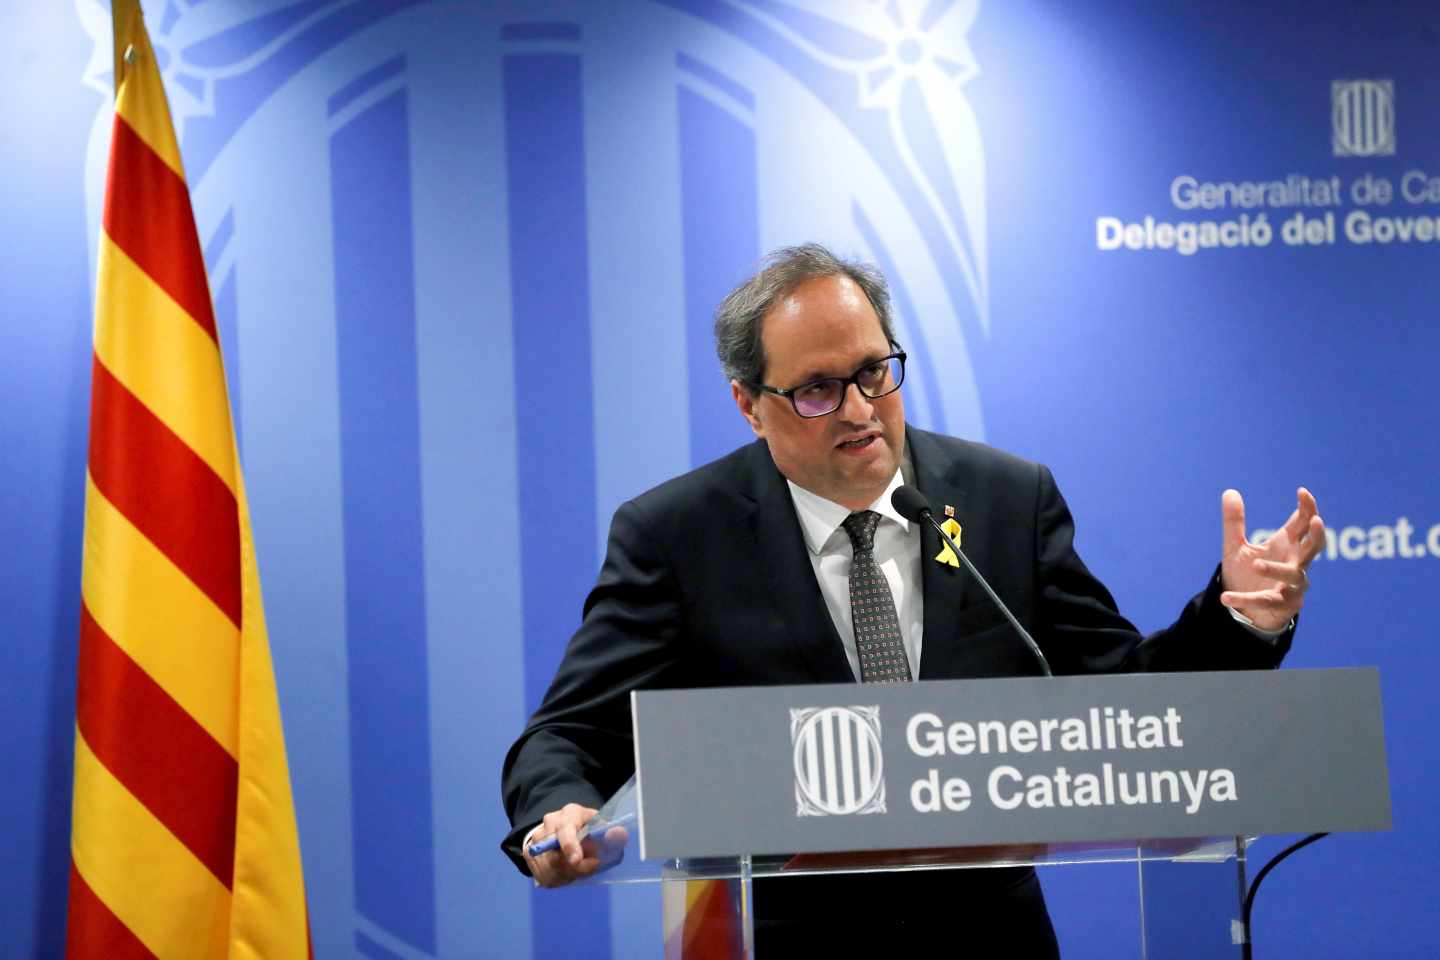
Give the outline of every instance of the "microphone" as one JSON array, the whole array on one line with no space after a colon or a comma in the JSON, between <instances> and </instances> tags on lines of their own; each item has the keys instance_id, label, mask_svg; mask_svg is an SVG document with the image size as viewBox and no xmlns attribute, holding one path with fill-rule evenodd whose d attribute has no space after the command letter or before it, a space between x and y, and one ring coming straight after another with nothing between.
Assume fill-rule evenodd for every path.
<instances>
[{"instance_id":1,"label":"microphone","mask_svg":"<svg viewBox=\"0 0 1440 960\"><path fill-rule=\"evenodd\" d=\"M909 485L902 485L892 493L892 506L900 515L913 522L925 522L929 524L962 562L971 575L976 579L989 597L998 607L1036 658L1045 676L1054 676L1047 660L1034 640L1019 622L964 553L934 518L930 505L922 493Z\"/></svg>"}]
</instances>

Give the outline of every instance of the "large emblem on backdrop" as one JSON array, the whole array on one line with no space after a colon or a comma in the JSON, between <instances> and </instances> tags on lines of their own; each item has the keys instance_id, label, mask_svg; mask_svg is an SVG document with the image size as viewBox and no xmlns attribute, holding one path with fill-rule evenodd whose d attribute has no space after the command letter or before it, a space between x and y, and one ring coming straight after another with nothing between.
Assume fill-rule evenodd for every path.
<instances>
[{"instance_id":1,"label":"large emblem on backdrop","mask_svg":"<svg viewBox=\"0 0 1440 960\"><path fill-rule=\"evenodd\" d=\"M473 427L424 414L459 400L431 359L470 355L475 331L452 321L474 297L438 293L462 261L504 274L512 233L487 192L506 182L503 115L516 102L502 79L516 57L573 59L582 89L583 161L591 208L619 212L584 222L588 276L624 275L646 236L661 250L715 249L690 214L708 203L748 209L723 269L698 280L695 264L672 252L652 286L691 293L647 304L698 336L717 295L701 281L728 284L765 249L815 238L880 265L892 282L901 339L913 360L907 392L908 415L920 424L980 440L986 432L970 359L991 328L982 132L965 90L982 68L967 40L979 1L669 0L631 4L358 2L354 0L154 0L144 3L192 187L241 434L258 528L284 515L288 548L262 558L278 661L287 638L305 637L306 656L292 656L288 684L323 691L345 670L336 707L288 724L293 753L350 754L334 776L299 782L296 799L308 869L318 888L356 891L354 910L312 905L318 945L334 930L354 931L397 956L430 956L524 912L478 915L460 905L494 886L493 837L458 835L448 824L473 825L474 795L443 779L514 734L480 715L497 663L483 673L433 666L464 661L473 638L435 624L473 622L473 578L441 575L474 562L446 529L480 523L474 499L421 503L472 455ZM383 560L417 572L413 588L343 592L370 568L335 546L341 524L325 511L368 495L325 451L368 443L379 416L382 432L413 439L413 459L386 458L420 475L385 502L401 548ZM347 407L347 366L368 356L345 341L345 304L377 292L355 286L362 278L396 306L376 331L410 365L380 410ZM93 237L97 236L111 111L109 3L73 0L95 49L83 81L98 93L85 182ZM399 197L392 212L405 222L375 262L408 271L354 277L344 214L379 193ZM523 612L501 608L486 623L499 667L522 661ZM627 309L594 295L588 320L593 341L639 338ZM695 438L662 436L625 468L636 478L675 471L664 452ZM714 136L741 162L721 178L695 178ZM632 447L627 421L596 415L595 449ZM516 321L502 292L477 321L508 330ZM687 377L685 350L647 355L665 376ZM645 164L609 163L606 145L640 132L628 149ZM379 602L399 625L382 636L361 635ZM402 803L411 814L381 830L376 797ZM495 444L482 468L514 474L512 454ZM266 457L284 449L285 483L266 484ZM384 741L355 733L372 716L389 725ZM691 391L724 396L717 369ZM444 729L472 729L495 743L442 737ZM370 657L375 644L405 645L395 659ZM411 688L397 682L396 661L417 672ZM287 376L301 354L318 358L301 376ZM314 585L302 591L275 587L295 579Z\"/></svg>"},{"instance_id":2,"label":"large emblem on backdrop","mask_svg":"<svg viewBox=\"0 0 1440 960\"><path fill-rule=\"evenodd\" d=\"M761 156L762 248L823 234L831 242L881 263L896 284L904 332L918 348L911 416L934 427L967 436L984 436L983 417L970 366L971 343L988 335L990 324L984 157L981 131L964 89L981 68L967 40L980 0L831 3L824 0L660 0L634 22L664 26L624 42L667 43L676 51L677 86L693 90L738 114L755 131ZM230 227L224 217L205 216L238 201L207 182L207 174L224 153L262 148L235 142L257 111L274 107L318 59L367 35L367 46L389 47L389 56L424 55L427 37L456 28L453 4L444 18L422 0L377 3L348 0L263 0L244 4L165 0L145 4L201 217L222 242ZM108 97L110 84L109 6L99 0L74 0L79 17L96 44L83 82ZM590 49L613 14L566 3L525 4L523 19L577 21ZM86 188L96 229L109 113L102 100L92 135ZM460 12L482 48L507 21L483 3ZM625 89L623 97L647 96L649 103L605 103L604 109L673 109L673 90L659 84L643 90ZM766 195L797 183L807 183L813 198ZM233 266L221 242L213 242L211 268ZM328 170L297 171L323 189ZM474 73L456 64L456 88L473 81ZM658 17L667 6L681 16Z\"/></svg>"}]
</instances>

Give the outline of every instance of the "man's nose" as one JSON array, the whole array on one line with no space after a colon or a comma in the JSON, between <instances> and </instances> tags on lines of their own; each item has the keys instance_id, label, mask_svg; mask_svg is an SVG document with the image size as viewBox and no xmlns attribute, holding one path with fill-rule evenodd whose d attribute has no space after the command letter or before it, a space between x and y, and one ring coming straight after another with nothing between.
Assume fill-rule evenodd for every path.
<instances>
[{"instance_id":1,"label":"man's nose","mask_svg":"<svg viewBox=\"0 0 1440 960\"><path fill-rule=\"evenodd\" d=\"M854 383L848 383L845 388L839 412L842 418L849 422L868 423L873 419L873 402L861 392L858 385Z\"/></svg>"}]
</instances>

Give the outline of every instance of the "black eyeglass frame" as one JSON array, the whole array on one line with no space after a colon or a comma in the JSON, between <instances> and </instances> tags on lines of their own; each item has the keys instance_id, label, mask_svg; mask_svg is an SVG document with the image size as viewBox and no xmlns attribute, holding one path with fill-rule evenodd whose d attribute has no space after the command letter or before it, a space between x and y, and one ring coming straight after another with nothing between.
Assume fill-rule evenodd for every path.
<instances>
[{"instance_id":1,"label":"black eyeglass frame","mask_svg":"<svg viewBox=\"0 0 1440 960\"><path fill-rule=\"evenodd\" d=\"M830 415L843 406L849 386L853 384L864 398L872 400L879 399L898 391L904 380L907 353L892 341L890 345L895 351L886 356L863 364L848 377L826 377L808 381L791 388L782 388L752 381L748 385L753 388L788 399L796 415L805 419L816 419ZM836 382L841 385L836 406L822 413L806 414L800 411L795 396L799 392L820 383ZM878 364L887 364L892 360L899 360L900 372L892 387L879 394L869 394L861 384L859 379L862 372Z\"/></svg>"}]
</instances>

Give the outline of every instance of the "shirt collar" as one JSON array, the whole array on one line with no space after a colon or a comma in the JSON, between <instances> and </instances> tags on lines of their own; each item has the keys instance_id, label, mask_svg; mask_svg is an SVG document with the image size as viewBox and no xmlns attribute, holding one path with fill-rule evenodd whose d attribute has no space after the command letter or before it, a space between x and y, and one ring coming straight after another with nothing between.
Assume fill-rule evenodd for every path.
<instances>
[{"instance_id":1,"label":"shirt collar","mask_svg":"<svg viewBox=\"0 0 1440 960\"><path fill-rule=\"evenodd\" d=\"M812 555L818 556L826 544L853 511L801 487L786 479L807 546ZM890 520L899 524L902 530L908 533L910 522L896 512L891 502L892 492L906 482L905 473L909 465L908 448L904 461L896 471L885 491L867 508L879 514L883 520Z\"/></svg>"}]
</instances>

